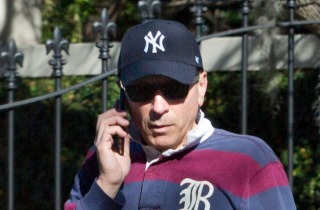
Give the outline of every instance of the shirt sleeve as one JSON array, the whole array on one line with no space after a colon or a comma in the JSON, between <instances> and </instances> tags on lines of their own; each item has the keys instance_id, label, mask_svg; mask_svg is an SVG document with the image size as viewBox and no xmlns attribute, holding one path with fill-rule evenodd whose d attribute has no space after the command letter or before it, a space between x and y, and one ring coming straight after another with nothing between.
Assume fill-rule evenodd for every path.
<instances>
[{"instance_id":1,"label":"shirt sleeve","mask_svg":"<svg viewBox=\"0 0 320 210\"><path fill-rule=\"evenodd\" d=\"M125 198L120 190L115 199L111 198L103 192L101 188L97 185L96 180L99 174L98 162L96 155L95 148L93 145L88 152L84 162L81 168L76 175L73 186L70 193L70 197L67 201L64 206L64 210L87 210L96 209L94 210L110 209L114 210L121 209L125 203Z\"/></svg>"},{"instance_id":2,"label":"shirt sleeve","mask_svg":"<svg viewBox=\"0 0 320 210\"><path fill-rule=\"evenodd\" d=\"M296 210L296 208L291 188L288 183L288 179L283 166L270 147L265 144L260 144L261 152L261 156L266 158L266 164L253 174L250 179L248 187L248 193L247 198L243 204L243 209L250 210L271 210Z\"/></svg>"}]
</instances>

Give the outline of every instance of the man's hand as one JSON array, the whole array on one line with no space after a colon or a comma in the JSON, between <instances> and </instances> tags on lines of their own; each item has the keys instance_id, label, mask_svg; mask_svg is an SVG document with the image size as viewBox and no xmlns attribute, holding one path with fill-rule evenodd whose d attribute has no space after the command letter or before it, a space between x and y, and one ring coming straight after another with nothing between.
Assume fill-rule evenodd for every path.
<instances>
[{"instance_id":1,"label":"man's hand","mask_svg":"<svg viewBox=\"0 0 320 210\"><path fill-rule=\"evenodd\" d=\"M129 172L131 163L129 153L129 141L130 141L128 133L124 129L129 125L129 121L125 118L127 113L123 111L118 111L115 109L111 109L99 115L96 127L96 134L95 145L97 153L99 164L100 171L97 183L106 194L112 198L115 197L119 189L125 178ZM122 156L116 151L113 148L114 141L113 137L117 135L120 138L124 138L124 152Z\"/></svg>"}]
</instances>

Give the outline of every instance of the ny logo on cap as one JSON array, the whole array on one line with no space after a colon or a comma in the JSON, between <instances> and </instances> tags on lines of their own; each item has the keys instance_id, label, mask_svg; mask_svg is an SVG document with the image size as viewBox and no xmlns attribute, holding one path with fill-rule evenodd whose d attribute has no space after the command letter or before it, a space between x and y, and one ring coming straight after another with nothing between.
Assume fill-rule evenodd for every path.
<instances>
[{"instance_id":1,"label":"ny logo on cap","mask_svg":"<svg viewBox=\"0 0 320 210\"><path fill-rule=\"evenodd\" d=\"M149 31L149 32L144 38L146 42L145 49L144 47L144 52L147 53L149 48L149 44L152 44L153 48L152 49L152 53L157 53L157 48L162 51L163 51L164 53L165 49L163 46L163 41L165 37L164 34L163 36L159 30L154 38L151 31ZM158 45L157 40L159 40L159 44Z\"/></svg>"}]
</instances>

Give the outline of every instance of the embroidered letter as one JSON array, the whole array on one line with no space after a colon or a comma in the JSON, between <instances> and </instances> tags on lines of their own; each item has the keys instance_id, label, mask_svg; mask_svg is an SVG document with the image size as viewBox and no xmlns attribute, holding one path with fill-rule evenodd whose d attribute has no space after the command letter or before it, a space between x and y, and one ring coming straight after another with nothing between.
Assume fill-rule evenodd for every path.
<instances>
[{"instance_id":1,"label":"embroidered letter","mask_svg":"<svg viewBox=\"0 0 320 210\"><path fill-rule=\"evenodd\" d=\"M179 203L181 204L184 203L184 207L180 210L199 210L199 205L201 201L205 207L201 209L208 210L210 210L210 203L208 200L209 197L211 197L214 191L214 187L213 186L210 182L206 181L198 181L187 178L180 183L180 186L187 185L189 185L185 189L181 191L180 195L183 195ZM203 190L204 191L208 193L206 195L202 195Z\"/></svg>"},{"instance_id":2,"label":"embroidered letter","mask_svg":"<svg viewBox=\"0 0 320 210\"><path fill-rule=\"evenodd\" d=\"M157 48L162 51L164 52L165 50L163 46L164 34L163 36L159 30L154 38L150 30L149 32L144 38L146 42L145 49L144 47L144 52L146 53L148 52L149 44L153 44L152 53L157 53ZM158 45L157 41L159 37L159 43Z\"/></svg>"}]
</instances>

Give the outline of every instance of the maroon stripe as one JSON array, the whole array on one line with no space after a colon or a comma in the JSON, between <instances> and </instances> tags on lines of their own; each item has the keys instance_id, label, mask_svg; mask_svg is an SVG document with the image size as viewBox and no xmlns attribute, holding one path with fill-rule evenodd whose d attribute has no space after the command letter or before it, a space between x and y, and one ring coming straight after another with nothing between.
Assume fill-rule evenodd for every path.
<instances>
[{"instance_id":1,"label":"maroon stripe","mask_svg":"<svg viewBox=\"0 0 320 210\"><path fill-rule=\"evenodd\" d=\"M226 190L237 196L245 198L277 186L287 186L288 182L281 163L279 162L272 162L262 168L258 163L249 156L245 154L234 152L217 151L207 150L198 150L180 157L181 156L170 157L170 161L165 161L159 165L152 166L151 165L144 175L146 165L142 163L133 163L129 175L126 179L126 183L137 182L144 180L161 180L180 184L183 179L188 178L200 181L206 180L218 187Z\"/></svg>"}]
</instances>

